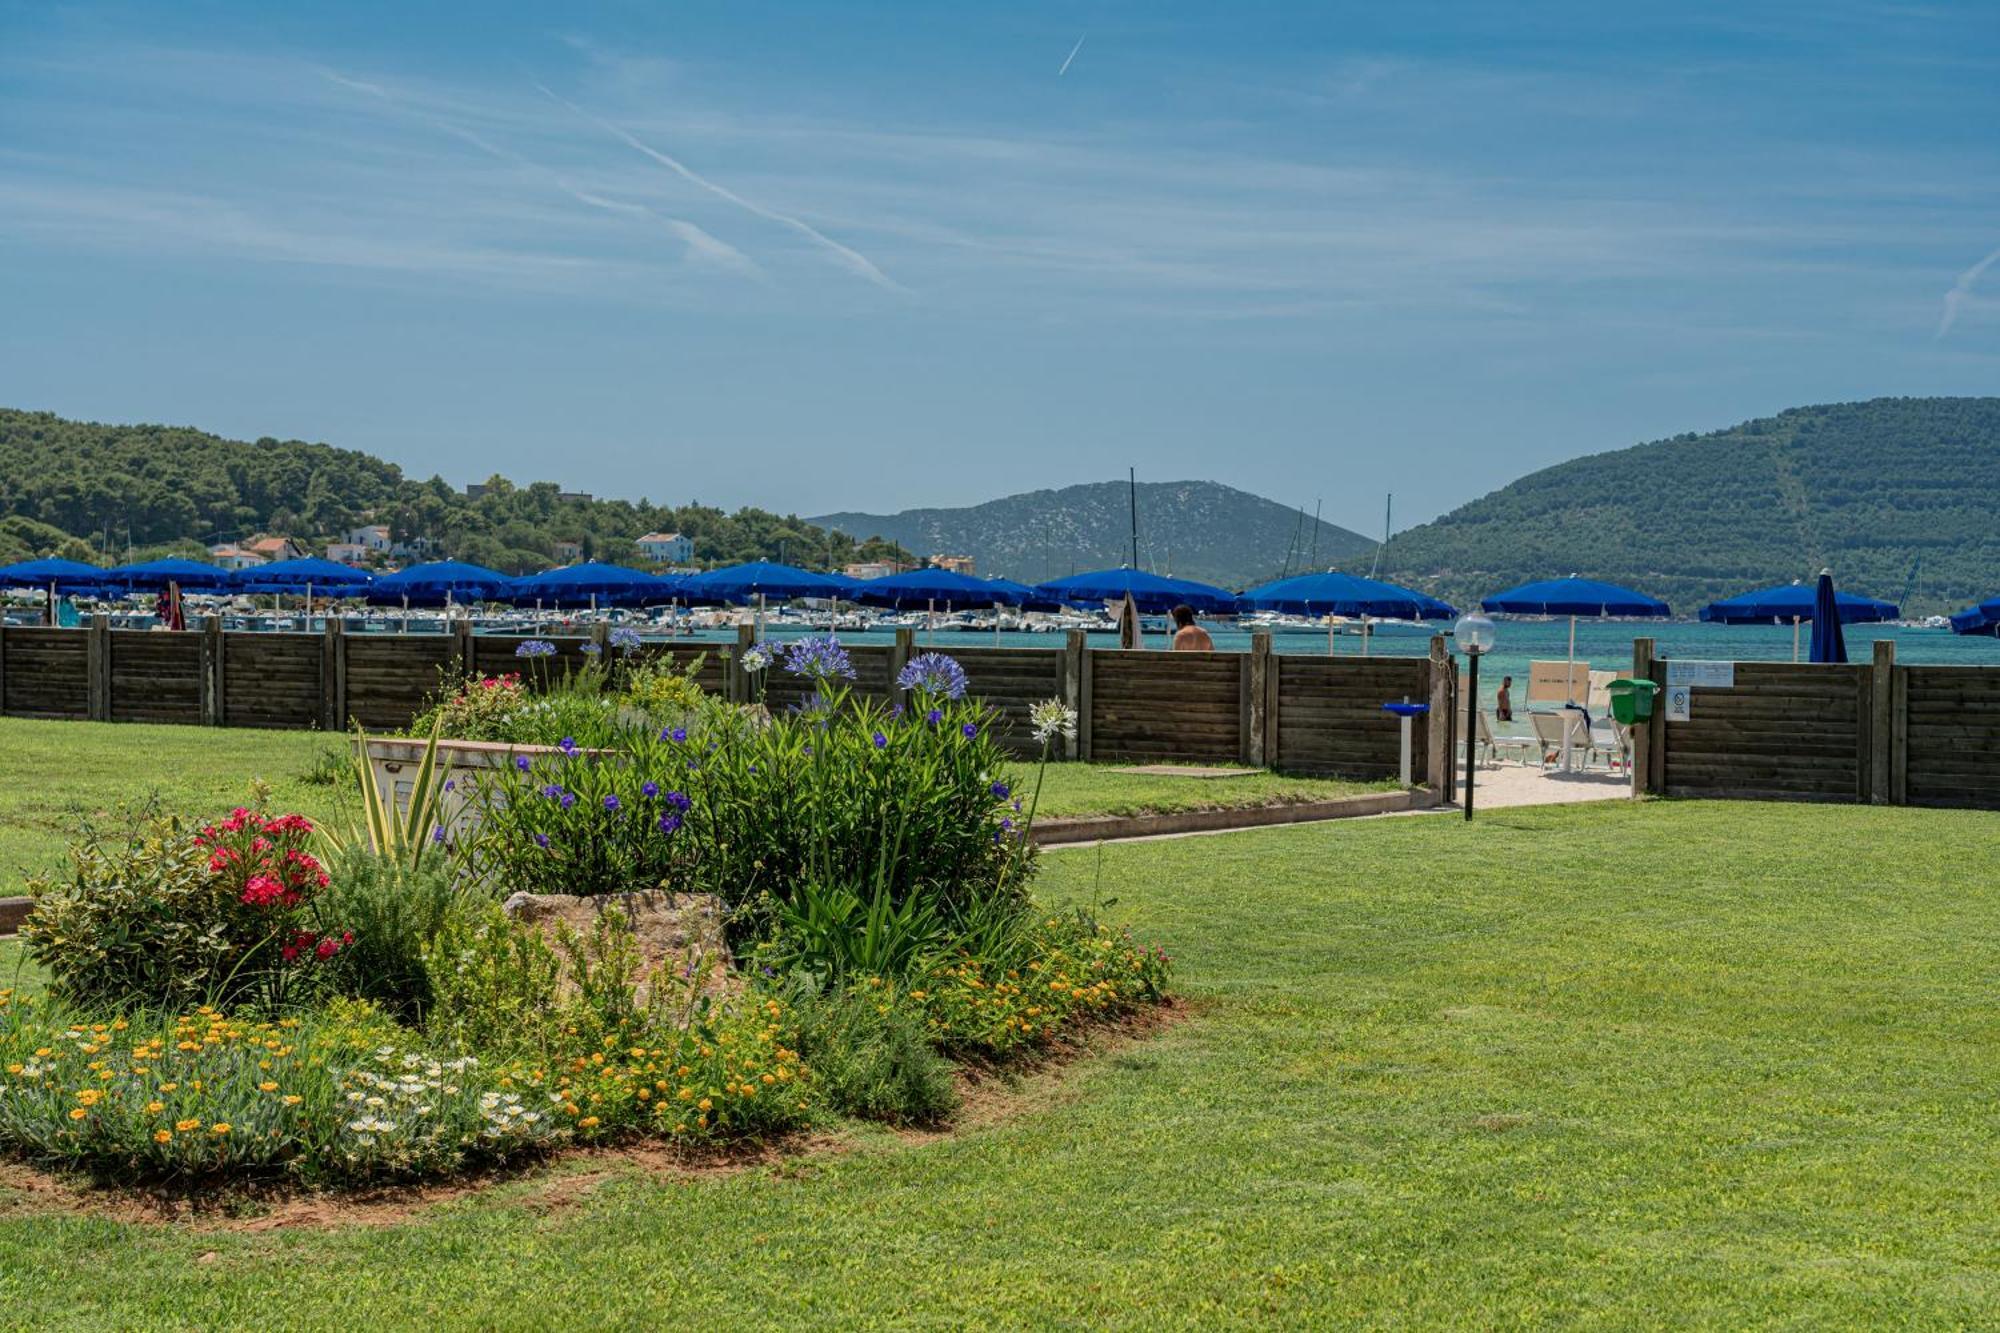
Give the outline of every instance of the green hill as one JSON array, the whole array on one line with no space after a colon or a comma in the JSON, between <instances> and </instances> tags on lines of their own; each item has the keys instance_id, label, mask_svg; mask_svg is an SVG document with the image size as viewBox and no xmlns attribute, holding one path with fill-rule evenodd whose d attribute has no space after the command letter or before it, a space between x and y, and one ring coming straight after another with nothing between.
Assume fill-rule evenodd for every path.
<instances>
[{"instance_id":1,"label":"green hill","mask_svg":"<svg viewBox=\"0 0 2000 1333\"><path fill-rule=\"evenodd\" d=\"M969 555L980 572L1035 582L1080 571L1125 565L1131 561L1131 498L1126 481L1115 481L1022 493L964 508L923 508L887 515L844 513L817 517L812 522L846 531L877 533L922 555ZM1352 531L1302 517L1298 509L1214 482L1182 481L1137 485L1141 567L1236 588L1307 568L1310 559L1322 566L1371 554L1377 542Z\"/></svg>"},{"instance_id":2,"label":"green hill","mask_svg":"<svg viewBox=\"0 0 2000 1333\"><path fill-rule=\"evenodd\" d=\"M1579 573L1620 582L1669 600L1677 614L1691 615L1708 600L1832 569L1841 587L1900 602L1906 616L1949 611L2000 591L2000 398L1902 398L1799 408L1709 434L1691 434L1571 461L1534 473L1425 525L1394 535L1382 565L1388 575L1464 602L1528 579Z\"/></svg>"},{"instance_id":3,"label":"green hill","mask_svg":"<svg viewBox=\"0 0 2000 1333\"><path fill-rule=\"evenodd\" d=\"M694 539L697 559L714 562L781 558L820 569L858 558L905 554L890 544L856 540L789 517L747 507L732 513L694 503L677 506L571 495L551 481L518 486L494 476L477 499L436 477L420 482L366 453L292 440L233 441L187 427L85 423L42 413L0 409L0 563L48 553L84 559L177 551L197 555L210 544L264 534L289 536L315 547L364 522L388 524L397 541L516 574L569 562L559 543L576 543L587 557L636 563L634 540L652 530L679 531Z\"/></svg>"}]
</instances>

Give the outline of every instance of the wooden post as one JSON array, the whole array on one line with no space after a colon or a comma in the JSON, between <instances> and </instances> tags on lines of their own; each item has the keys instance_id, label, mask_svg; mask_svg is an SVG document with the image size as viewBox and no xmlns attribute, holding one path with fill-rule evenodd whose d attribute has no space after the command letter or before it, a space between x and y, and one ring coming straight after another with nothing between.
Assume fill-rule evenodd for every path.
<instances>
[{"instance_id":1,"label":"wooden post","mask_svg":"<svg viewBox=\"0 0 2000 1333\"><path fill-rule=\"evenodd\" d=\"M1652 747L1652 725L1650 721L1643 724L1634 724L1631 735L1633 750L1629 776L1634 797L1651 792L1650 765ZM1648 637L1634 639L1632 677L1635 680L1651 680L1655 639ZM1656 696L1654 703L1655 716L1663 711L1664 701Z\"/></svg>"},{"instance_id":2,"label":"wooden post","mask_svg":"<svg viewBox=\"0 0 2000 1333\"><path fill-rule=\"evenodd\" d=\"M4 617L0 617L0 714L5 714L6 708L5 673L7 630Z\"/></svg>"},{"instance_id":3,"label":"wooden post","mask_svg":"<svg viewBox=\"0 0 2000 1333\"><path fill-rule=\"evenodd\" d=\"M1892 801L1895 736L1895 642L1889 638L1875 641L1870 678L1870 699L1869 800L1871 804L1888 804Z\"/></svg>"},{"instance_id":4,"label":"wooden post","mask_svg":"<svg viewBox=\"0 0 2000 1333\"><path fill-rule=\"evenodd\" d=\"M111 661L110 618L104 612L93 614L87 633L86 648L86 717L95 721L109 721L111 714Z\"/></svg>"},{"instance_id":5,"label":"wooden post","mask_svg":"<svg viewBox=\"0 0 2000 1333\"><path fill-rule=\"evenodd\" d=\"M321 651L321 689L320 724L323 730L344 730L346 726L344 694L345 676L345 652L344 619L330 614L324 618Z\"/></svg>"},{"instance_id":6,"label":"wooden post","mask_svg":"<svg viewBox=\"0 0 2000 1333\"><path fill-rule=\"evenodd\" d=\"M452 622L451 631L453 640L451 653L452 673L455 679L462 679L472 674L475 668L476 654L473 638L473 627L469 618Z\"/></svg>"},{"instance_id":7,"label":"wooden post","mask_svg":"<svg viewBox=\"0 0 2000 1333\"><path fill-rule=\"evenodd\" d=\"M610 626L608 621L599 619L591 624L590 641L597 644L599 661L608 665L610 648Z\"/></svg>"},{"instance_id":8,"label":"wooden post","mask_svg":"<svg viewBox=\"0 0 2000 1333\"><path fill-rule=\"evenodd\" d=\"M1890 744L1890 799L1893 804L1903 805L1908 803L1908 668L1897 666L1892 673Z\"/></svg>"},{"instance_id":9,"label":"wooden post","mask_svg":"<svg viewBox=\"0 0 2000 1333\"><path fill-rule=\"evenodd\" d=\"M1252 634L1250 651L1240 662L1240 720L1241 758L1247 765L1269 767L1276 757L1267 751L1267 715L1272 639L1270 631L1257 631Z\"/></svg>"},{"instance_id":10,"label":"wooden post","mask_svg":"<svg viewBox=\"0 0 2000 1333\"><path fill-rule=\"evenodd\" d=\"M1093 759L1092 719L1094 660L1098 651L1086 647L1082 655L1077 706L1078 713L1076 758L1087 763Z\"/></svg>"},{"instance_id":11,"label":"wooden post","mask_svg":"<svg viewBox=\"0 0 2000 1333\"><path fill-rule=\"evenodd\" d=\"M1453 700L1454 692L1453 663L1443 634L1433 634L1430 643L1428 673L1428 712L1426 716L1426 778L1436 803L1442 805L1452 802L1455 787L1455 766L1453 762Z\"/></svg>"},{"instance_id":12,"label":"wooden post","mask_svg":"<svg viewBox=\"0 0 2000 1333\"><path fill-rule=\"evenodd\" d=\"M1665 721L1666 714L1664 692L1667 670L1666 658L1658 657L1653 639L1645 639L1651 663L1648 676L1659 688L1655 690L1653 714L1645 730L1648 741L1648 760L1643 773L1647 791L1657 795L1667 795L1667 764L1670 733Z\"/></svg>"},{"instance_id":13,"label":"wooden post","mask_svg":"<svg viewBox=\"0 0 2000 1333\"><path fill-rule=\"evenodd\" d=\"M1079 720L1077 734L1063 738L1062 755L1067 761L1081 758L1081 720L1083 709L1083 674L1087 648L1087 633L1082 630L1068 630L1060 666L1059 697L1066 706L1077 713Z\"/></svg>"},{"instance_id":14,"label":"wooden post","mask_svg":"<svg viewBox=\"0 0 2000 1333\"><path fill-rule=\"evenodd\" d=\"M889 651L887 668L888 680L886 687L888 702L892 704L907 702L903 692L898 689L896 682L899 675L915 654L915 630L910 627L898 627L894 633L894 639Z\"/></svg>"},{"instance_id":15,"label":"wooden post","mask_svg":"<svg viewBox=\"0 0 2000 1333\"><path fill-rule=\"evenodd\" d=\"M222 620L216 616L207 616L202 623L200 713L203 725L221 726L226 724L226 711L224 703L225 670Z\"/></svg>"},{"instance_id":16,"label":"wooden post","mask_svg":"<svg viewBox=\"0 0 2000 1333\"><path fill-rule=\"evenodd\" d=\"M738 624L735 649L727 660L726 695L730 701L739 704L748 704L752 696L750 676L742 667L743 654L755 643L755 626L748 624Z\"/></svg>"}]
</instances>

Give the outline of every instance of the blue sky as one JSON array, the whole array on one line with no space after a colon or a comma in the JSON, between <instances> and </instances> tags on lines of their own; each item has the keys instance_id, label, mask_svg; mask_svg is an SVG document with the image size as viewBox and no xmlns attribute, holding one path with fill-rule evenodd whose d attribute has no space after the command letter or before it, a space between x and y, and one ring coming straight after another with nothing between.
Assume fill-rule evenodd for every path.
<instances>
[{"instance_id":1,"label":"blue sky","mask_svg":"<svg viewBox=\"0 0 2000 1333\"><path fill-rule=\"evenodd\" d=\"M358 446L458 483L499 472L610 493L812 512L973 502L1011 491L1119 476L1217 478L1373 532L1389 490L1403 527L1559 459L1816 402L1891 394L2000 393L2000 240L2000 24L1989 6L1914 3L940 4L252 5L203 0L139 7L0 3L0 403L101 420L157 421Z\"/></svg>"}]
</instances>

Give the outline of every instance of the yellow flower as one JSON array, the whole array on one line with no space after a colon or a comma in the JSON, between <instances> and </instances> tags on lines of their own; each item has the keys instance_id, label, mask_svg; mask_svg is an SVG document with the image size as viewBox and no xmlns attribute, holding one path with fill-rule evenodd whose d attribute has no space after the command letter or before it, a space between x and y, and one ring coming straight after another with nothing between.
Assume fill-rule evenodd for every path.
<instances>
[{"instance_id":1,"label":"yellow flower","mask_svg":"<svg viewBox=\"0 0 2000 1333\"><path fill-rule=\"evenodd\" d=\"M295 1106L301 1103L303 1097L293 1094L288 1094L282 1099L285 1105L290 1106Z\"/></svg>"},{"instance_id":2,"label":"yellow flower","mask_svg":"<svg viewBox=\"0 0 2000 1333\"><path fill-rule=\"evenodd\" d=\"M712 1103L711 1099L704 1097L698 1103L698 1109L704 1112L706 1112L712 1109Z\"/></svg>"},{"instance_id":3,"label":"yellow flower","mask_svg":"<svg viewBox=\"0 0 2000 1333\"><path fill-rule=\"evenodd\" d=\"M73 1120L80 1120L86 1117L89 1111L84 1107L80 1106L72 1109L69 1113L69 1118Z\"/></svg>"},{"instance_id":4,"label":"yellow flower","mask_svg":"<svg viewBox=\"0 0 2000 1333\"><path fill-rule=\"evenodd\" d=\"M189 1118L176 1122L175 1129L180 1132L188 1132L201 1129L201 1121L197 1118Z\"/></svg>"},{"instance_id":5,"label":"yellow flower","mask_svg":"<svg viewBox=\"0 0 2000 1333\"><path fill-rule=\"evenodd\" d=\"M157 1100L146 1103L145 1110L148 1114L157 1114L164 1110L164 1103Z\"/></svg>"},{"instance_id":6,"label":"yellow flower","mask_svg":"<svg viewBox=\"0 0 2000 1333\"><path fill-rule=\"evenodd\" d=\"M162 1128L153 1135L154 1141L158 1143L166 1143L171 1141L172 1133Z\"/></svg>"},{"instance_id":7,"label":"yellow flower","mask_svg":"<svg viewBox=\"0 0 2000 1333\"><path fill-rule=\"evenodd\" d=\"M179 1085L174 1082L165 1082L160 1085L160 1091L164 1093L175 1091Z\"/></svg>"},{"instance_id":8,"label":"yellow flower","mask_svg":"<svg viewBox=\"0 0 2000 1333\"><path fill-rule=\"evenodd\" d=\"M578 1123L580 1127L588 1129L596 1127L600 1122L599 1117L593 1116L583 1117Z\"/></svg>"},{"instance_id":9,"label":"yellow flower","mask_svg":"<svg viewBox=\"0 0 2000 1333\"><path fill-rule=\"evenodd\" d=\"M257 1084L259 1090L265 1092L275 1092L279 1086L276 1082L268 1081Z\"/></svg>"},{"instance_id":10,"label":"yellow flower","mask_svg":"<svg viewBox=\"0 0 2000 1333\"><path fill-rule=\"evenodd\" d=\"M211 1132L219 1136L228 1134L231 1129L231 1125L227 1122L217 1122L211 1126Z\"/></svg>"}]
</instances>

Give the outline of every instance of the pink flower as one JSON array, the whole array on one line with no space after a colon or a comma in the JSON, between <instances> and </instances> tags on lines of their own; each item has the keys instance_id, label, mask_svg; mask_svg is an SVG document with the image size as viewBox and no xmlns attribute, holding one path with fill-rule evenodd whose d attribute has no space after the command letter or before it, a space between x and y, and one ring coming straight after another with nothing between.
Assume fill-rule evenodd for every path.
<instances>
[{"instance_id":1,"label":"pink flower","mask_svg":"<svg viewBox=\"0 0 2000 1333\"><path fill-rule=\"evenodd\" d=\"M271 876L261 874L248 878L241 896L241 901L247 905L258 907L268 907L285 901L292 896L281 881Z\"/></svg>"}]
</instances>

